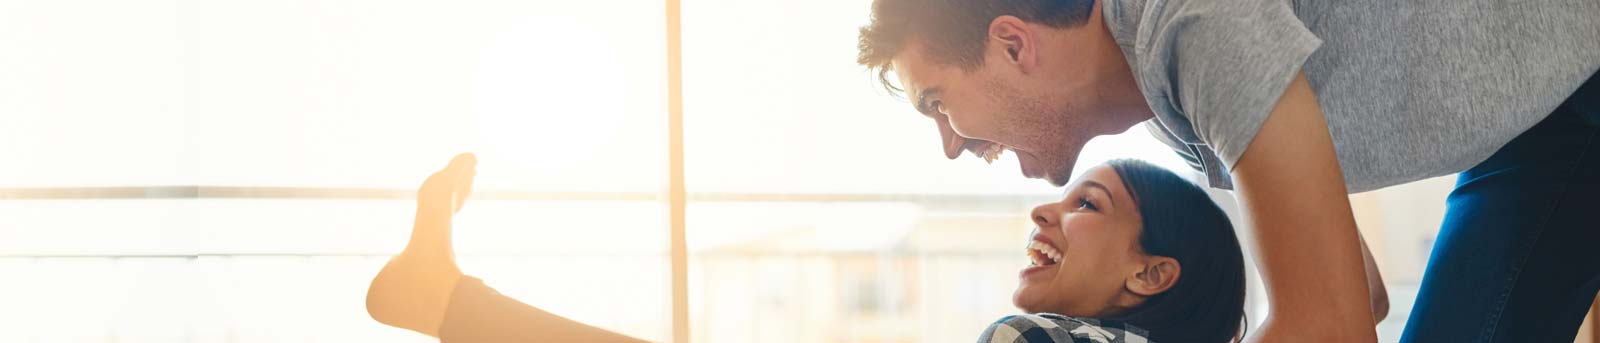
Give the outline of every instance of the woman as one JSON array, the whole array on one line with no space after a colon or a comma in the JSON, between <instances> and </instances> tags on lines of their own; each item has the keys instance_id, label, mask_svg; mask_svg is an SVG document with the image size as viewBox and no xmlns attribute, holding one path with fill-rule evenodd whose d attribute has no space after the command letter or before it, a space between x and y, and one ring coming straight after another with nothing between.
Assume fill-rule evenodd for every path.
<instances>
[{"instance_id":1,"label":"woman","mask_svg":"<svg viewBox=\"0 0 1600 343\"><path fill-rule=\"evenodd\" d=\"M1006 317L990 326L981 336L980 342L1227 342L1239 336L1244 297L1244 270L1240 247L1223 212L1198 188L1164 169L1136 160L1119 160L1091 169L1078 179L1061 202L1040 205L1031 214L1038 228L1030 238L1026 252L1033 262L1022 271L1013 303L1030 314ZM487 287L479 279L463 275L454 262L450 239L450 220L470 192L475 159L465 153L426 180L419 191L416 222L409 245L382 269L368 290L367 311L379 322L439 337L446 342L636 342L640 340L575 322L518 302Z\"/></svg>"},{"instance_id":2,"label":"woman","mask_svg":"<svg viewBox=\"0 0 1600 343\"><path fill-rule=\"evenodd\" d=\"M1228 218L1203 190L1165 169L1138 160L1116 160L1089 170L1072 183L1063 201L1036 207L1031 217L1038 226L1026 250L1034 263L1023 271L1013 301L1017 307L1031 314L1006 317L988 327L979 342L1230 342L1241 335L1245 287L1243 257Z\"/></svg>"}]
</instances>

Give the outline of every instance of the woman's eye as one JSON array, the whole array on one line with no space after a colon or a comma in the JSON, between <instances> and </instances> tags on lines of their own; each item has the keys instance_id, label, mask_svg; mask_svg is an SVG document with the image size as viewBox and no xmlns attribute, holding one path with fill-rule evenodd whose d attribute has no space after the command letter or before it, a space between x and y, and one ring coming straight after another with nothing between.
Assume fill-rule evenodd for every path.
<instances>
[{"instance_id":1,"label":"woman's eye","mask_svg":"<svg viewBox=\"0 0 1600 343\"><path fill-rule=\"evenodd\" d=\"M1094 211L1098 211L1098 207L1096 206L1086 198L1080 197L1078 200L1079 205L1078 209L1086 209Z\"/></svg>"}]
</instances>

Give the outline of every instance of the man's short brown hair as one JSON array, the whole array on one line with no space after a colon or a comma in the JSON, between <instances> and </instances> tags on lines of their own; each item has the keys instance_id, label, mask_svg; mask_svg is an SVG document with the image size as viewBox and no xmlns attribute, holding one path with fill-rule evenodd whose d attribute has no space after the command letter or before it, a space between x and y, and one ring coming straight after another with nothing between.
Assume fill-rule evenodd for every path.
<instances>
[{"instance_id":1,"label":"man's short brown hair","mask_svg":"<svg viewBox=\"0 0 1600 343\"><path fill-rule=\"evenodd\" d=\"M874 0L870 24L859 29L858 63L876 71L881 82L890 91L901 91L886 77L891 68L891 61L913 38L924 44L924 51L934 63L956 66L969 71L983 64L982 52L990 23L999 16L1010 15L1031 23L1041 23L1056 28L1076 26L1086 22L1093 7L1093 0Z\"/></svg>"}]
</instances>

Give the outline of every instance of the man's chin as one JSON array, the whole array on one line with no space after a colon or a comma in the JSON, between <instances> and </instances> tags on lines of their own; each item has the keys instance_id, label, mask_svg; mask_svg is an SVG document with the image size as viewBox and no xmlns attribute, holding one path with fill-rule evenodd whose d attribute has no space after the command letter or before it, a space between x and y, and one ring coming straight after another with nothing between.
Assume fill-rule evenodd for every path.
<instances>
[{"instance_id":1,"label":"man's chin","mask_svg":"<svg viewBox=\"0 0 1600 343\"><path fill-rule=\"evenodd\" d=\"M1056 168L1057 164L1032 158L1034 156L1018 152L1019 168L1022 175L1027 178L1038 179L1042 179L1055 187L1064 187L1068 182L1072 173L1073 165L1071 161L1065 162L1066 168Z\"/></svg>"},{"instance_id":2,"label":"man's chin","mask_svg":"<svg viewBox=\"0 0 1600 343\"><path fill-rule=\"evenodd\" d=\"M1065 178L1058 178L1052 175L1048 175L1042 178L1054 187L1064 187L1067 183L1068 180Z\"/></svg>"},{"instance_id":3,"label":"man's chin","mask_svg":"<svg viewBox=\"0 0 1600 343\"><path fill-rule=\"evenodd\" d=\"M1041 159L1040 162L1026 163L1022 166L1022 176L1027 176L1027 178L1038 178L1038 180L1044 180L1052 186L1059 188L1062 186L1067 186L1067 182L1072 178L1072 162L1066 162L1066 167L1062 167L1061 163L1044 162Z\"/></svg>"},{"instance_id":4,"label":"man's chin","mask_svg":"<svg viewBox=\"0 0 1600 343\"><path fill-rule=\"evenodd\" d=\"M1070 180L1071 170L1069 169L1064 171L1048 172L1040 179L1043 179L1053 186L1056 187L1064 187Z\"/></svg>"}]
</instances>

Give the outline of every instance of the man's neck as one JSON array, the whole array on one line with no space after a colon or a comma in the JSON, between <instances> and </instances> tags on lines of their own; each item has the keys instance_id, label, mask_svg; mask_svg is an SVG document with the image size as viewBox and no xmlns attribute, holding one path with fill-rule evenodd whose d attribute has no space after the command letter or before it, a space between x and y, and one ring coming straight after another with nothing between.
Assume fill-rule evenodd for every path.
<instances>
[{"instance_id":1,"label":"man's neck","mask_svg":"<svg viewBox=\"0 0 1600 343\"><path fill-rule=\"evenodd\" d=\"M1138 86L1131 67L1133 61L1132 30L1126 30L1127 35L1119 35L1119 22L1130 20L1137 24L1137 12L1129 13L1121 12L1131 10L1136 11L1142 8L1144 0L1108 0L1096 2L1089 24L1098 26L1103 39L1106 65L1115 70L1111 79L1103 88L1108 105L1104 113L1108 118L1106 131L1112 134L1124 132L1134 125L1152 119L1154 115Z\"/></svg>"}]
</instances>

